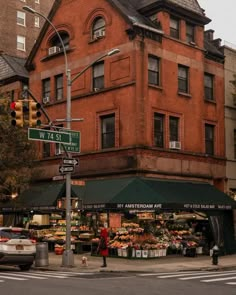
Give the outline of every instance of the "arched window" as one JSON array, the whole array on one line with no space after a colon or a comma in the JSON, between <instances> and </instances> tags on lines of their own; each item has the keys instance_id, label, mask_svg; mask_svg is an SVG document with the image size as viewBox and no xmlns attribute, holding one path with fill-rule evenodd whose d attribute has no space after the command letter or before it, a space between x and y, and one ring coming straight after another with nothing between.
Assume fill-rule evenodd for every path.
<instances>
[{"instance_id":1,"label":"arched window","mask_svg":"<svg viewBox=\"0 0 236 295\"><path fill-rule=\"evenodd\" d=\"M65 48L68 49L69 47L69 40L70 38L68 33L64 31L65 32L59 32L61 38L63 42ZM57 47L61 49L62 49L62 46L59 38L57 34L51 39L51 43L50 41L52 47Z\"/></svg>"},{"instance_id":2,"label":"arched window","mask_svg":"<svg viewBox=\"0 0 236 295\"><path fill-rule=\"evenodd\" d=\"M92 28L92 38L95 39L100 38L104 36L105 36L105 22L103 18L102 17L98 17L98 19L97 17L93 23Z\"/></svg>"}]
</instances>

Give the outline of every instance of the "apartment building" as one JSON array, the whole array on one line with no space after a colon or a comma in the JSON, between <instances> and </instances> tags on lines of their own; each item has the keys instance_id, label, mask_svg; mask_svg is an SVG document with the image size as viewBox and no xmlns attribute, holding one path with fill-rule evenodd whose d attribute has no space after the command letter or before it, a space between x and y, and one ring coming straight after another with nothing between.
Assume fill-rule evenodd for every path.
<instances>
[{"instance_id":1,"label":"apartment building","mask_svg":"<svg viewBox=\"0 0 236 295\"><path fill-rule=\"evenodd\" d=\"M48 14L54 1L55 0L6 0L0 0L0 4L1 8L0 13L0 36L1 40L0 45L0 51L11 56L15 56L23 58L26 58L31 50L36 40L44 22L44 20L38 16L27 15L22 8L25 4L48 16Z\"/></svg>"}]
</instances>

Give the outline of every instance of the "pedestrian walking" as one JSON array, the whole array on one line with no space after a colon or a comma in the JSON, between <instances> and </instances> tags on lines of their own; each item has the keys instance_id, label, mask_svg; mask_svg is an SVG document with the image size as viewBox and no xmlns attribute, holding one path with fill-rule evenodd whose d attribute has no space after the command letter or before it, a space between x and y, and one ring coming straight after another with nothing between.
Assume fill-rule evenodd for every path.
<instances>
[{"instance_id":1,"label":"pedestrian walking","mask_svg":"<svg viewBox=\"0 0 236 295\"><path fill-rule=\"evenodd\" d=\"M108 232L106 228L103 228L101 231L100 235L100 239L98 247L98 251L101 256L102 256L103 260L103 265L100 267L107 267L106 258L108 255Z\"/></svg>"}]
</instances>

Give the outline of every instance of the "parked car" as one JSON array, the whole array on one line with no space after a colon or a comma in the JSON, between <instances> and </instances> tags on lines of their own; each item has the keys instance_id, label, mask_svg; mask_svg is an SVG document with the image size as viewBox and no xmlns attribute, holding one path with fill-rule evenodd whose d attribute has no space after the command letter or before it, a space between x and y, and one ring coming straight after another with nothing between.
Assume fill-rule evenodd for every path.
<instances>
[{"instance_id":1,"label":"parked car","mask_svg":"<svg viewBox=\"0 0 236 295\"><path fill-rule=\"evenodd\" d=\"M11 265L18 266L22 270L29 270L33 263L35 258L36 252L36 245L35 241L31 239L29 230L23 228L11 227L0 227L0 265Z\"/></svg>"}]
</instances>

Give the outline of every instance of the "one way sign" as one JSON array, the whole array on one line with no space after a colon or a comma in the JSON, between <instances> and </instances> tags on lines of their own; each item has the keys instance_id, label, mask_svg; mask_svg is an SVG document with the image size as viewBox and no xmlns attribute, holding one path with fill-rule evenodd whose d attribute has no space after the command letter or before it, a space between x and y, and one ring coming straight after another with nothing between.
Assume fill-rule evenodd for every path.
<instances>
[{"instance_id":1,"label":"one way sign","mask_svg":"<svg viewBox=\"0 0 236 295\"><path fill-rule=\"evenodd\" d=\"M72 158L63 158L63 164L66 165L74 165L72 166L78 165L79 161L78 159Z\"/></svg>"},{"instance_id":2,"label":"one way sign","mask_svg":"<svg viewBox=\"0 0 236 295\"><path fill-rule=\"evenodd\" d=\"M73 172L74 170L74 166L60 166L59 168L59 172L62 174L70 172Z\"/></svg>"}]
</instances>

